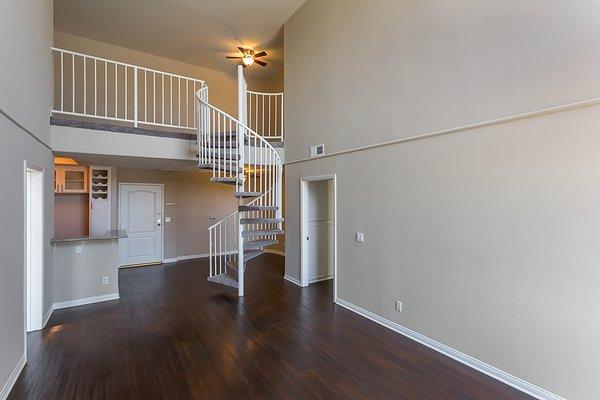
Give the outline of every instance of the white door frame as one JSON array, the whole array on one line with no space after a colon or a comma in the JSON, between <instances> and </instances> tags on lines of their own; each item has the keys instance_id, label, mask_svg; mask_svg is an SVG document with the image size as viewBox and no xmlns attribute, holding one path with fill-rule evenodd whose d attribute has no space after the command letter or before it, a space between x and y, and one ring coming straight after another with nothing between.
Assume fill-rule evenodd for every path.
<instances>
[{"instance_id":1,"label":"white door frame","mask_svg":"<svg viewBox=\"0 0 600 400\"><path fill-rule=\"evenodd\" d=\"M337 300L337 281L338 277L337 266L337 187L337 174L329 174L327 175L300 177L300 283L303 288L309 285L308 246L306 238L308 231L308 207L309 203L308 196L308 183L318 181L333 181L333 227L334 225L333 246L334 279L333 301Z\"/></svg>"},{"instance_id":2,"label":"white door frame","mask_svg":"<svg viewBox=\"0 0 600 400\"><path fill-rule=\"evenodd\" d=\"M134 185L153 186L157 186L161 188L161 214L162 220L161 227L161 237L162 241L161 250L161 264L164 263L165 234L164 233L165 220L164 209L165 207L164 184L153 183L131 182L119 182L118 187L117 210L117 224L120 230L121 228L120 213L121 201L121 189L123 185ZM121 261L120 256L118 262L120 269L121 267ZM120 254L120 245L118 249Z\"/></svg>"},{"instance_id":3,"label":"white door frame","mask_svg":"<svg viewBox=\"0 0 600 400\"><path fill-rule=\"evenodd\" d=\"M25 339L24 346L26 355L26 333L29 331L39 330L43 328L44 320L44 266L45 259L44 238L44 227L45 209L44 187L45 177L44 168L40 166L25 160L23 166L23 207L24 205L23 224L24 229L23 233L24 245L23 251L24 269L24 333ZM29 188L28 170L40 175L35 179L40 186L37 189L39 213L35 216L39 220L36 227L30 232L37 237L36 242L40 247L37 255L38 261L35 266L31 265L28 242L28 230L31 228L26 225L30 222L28 218L30 207L28 200ZM35 305L31 304L31 294L32 290L36 290L35 300ZM35 273L35 288L30 284L30 277ZM32 271L27 271L32 267L36 269Z\"/></svg>"}]
</instances>

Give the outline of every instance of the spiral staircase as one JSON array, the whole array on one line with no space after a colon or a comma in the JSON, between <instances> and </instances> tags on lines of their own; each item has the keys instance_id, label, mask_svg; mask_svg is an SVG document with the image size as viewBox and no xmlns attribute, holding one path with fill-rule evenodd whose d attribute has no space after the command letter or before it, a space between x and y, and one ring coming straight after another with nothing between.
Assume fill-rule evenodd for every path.
<instances>
[{"instance_id":1,"label":"spiral staircase","mask_svg":"<svg viewBox=\"0 0 600 400\"><path fill-rule=\"evenodd\" d=\"M258 133L248 123L248 90L242 67L238 66L238 119L209 104L208 88L205 84L196 93L198 124L197 140L198 148L199 168L212 171L211 181L220 184L234 185L235 189L234 195L238 203L238 210L209 227L209 281L237 289L239 297L244 295L244 280L246 263L264 252L265 247L276 244L278 236L283 234L282 225L282 161L277 151L267 139ZM267 114L263 96L261 114ZM269 127L271 120L271 108L269 103ZM283 100L278 112L283 113Z\"/></svg>"}]
</instances>

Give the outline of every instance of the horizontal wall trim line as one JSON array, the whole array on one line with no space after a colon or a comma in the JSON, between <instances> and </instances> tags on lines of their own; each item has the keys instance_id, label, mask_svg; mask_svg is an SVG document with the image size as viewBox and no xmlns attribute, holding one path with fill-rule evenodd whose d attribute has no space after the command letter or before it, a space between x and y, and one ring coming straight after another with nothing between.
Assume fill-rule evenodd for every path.
<instances>
[{"instance_id":1,"label":"horizontal wall trim line","mask_svg":"<svg viewBox=\"0 0 600 400\"><path fill-rule=\"evenodd\" d=\"M90 304L101 302L105 301L116 300L120 298L118 291L117 293L112 293L107 295L103 295L84 298L55 303L53 305L53 309L56 310L72 307Z\"/></svg>"},{"instance_id":2,"label":"horizontal wall trim line","mask_svg":"<svg viewBox=\"0 0 600 400\"><path fill-rule=\"evenodd\" d=\"M0 400L6 400L8 397L11 391L22 371L26 363L26 356L24 352L20 358L14 368L12 372L7 381L0 392Z\"/></svg>"},{"instance_id":3,"label":"horizontal wall trim line","mask_svg":"<svg viewBox=\"0 0 600 400\"><path fill-rule=\"evenodd\" d=\"M311 161L356 152L397 144L432 138L436 137L469 130L507 123L519 120L542 116L548 114L570 110L600 104L600 97L590 99L529 112L508 116L451 128L402 138L395 139L370 145L366 145L330 153L321 156L304 158L285 162L284 165L288 165Z\"/></svg>"},{"instance_id":4,"label":"horizontal wall trim line","mask_svg":"<svg viewBox=\"0 0 600 400\"><path fill-rule=\"evenodd\" d=\"M540 400L566 400L561 397L537 386L466 354L403 326L371 312L345 300L337 298L335 303L370 320L383 326L438 352L447 356L463 364Z\"/></svg>"},{"instance_id":5,"label":"horizontal wall trim line","mask_svg":"<svg viewBox=\"0 0 600 400\"><path fill-rule=\"evenodd\" d=\"M36 136L31 130L21 123L15 118L11 116L8 112L1 108L0 109L0 114L4 115L10 121L21 129L28 134L34 139L45 147L52 152L52 148L47 144Z\"/></svg>"}]
</instances>

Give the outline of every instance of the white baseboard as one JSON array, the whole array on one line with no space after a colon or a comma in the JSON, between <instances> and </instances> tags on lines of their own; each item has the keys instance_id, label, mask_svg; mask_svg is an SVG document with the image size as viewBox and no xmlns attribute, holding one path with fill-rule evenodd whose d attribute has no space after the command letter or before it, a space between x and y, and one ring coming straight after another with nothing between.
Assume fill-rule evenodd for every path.
<instances>
[{"instance_id":1,"label":"white baseboard","mask_svg":"<svg viewBox=\"0 0 600 400\"><path fill-rule=\"evenodd\" d=\"M163 259L163 264L168 263L174 263L178 261L178 259L176 258L171 258L167 259Z\"/></svg>"},{"instance_id":2,"label":"white baseboard","mask_svg":"<svg viewBox=\"0 0 600 400\"><path fill-rule=\"evenodd\" d=\"M343 307L375 322L383 326L424 345L457 361L478 371L540 400L565 400L565 399L542 388L536 386L515 376L477 359L407 328L342 299L337 298L334 302Z\"/></svg>"},{"instance_id":3,"label":"white baseboard","mask_svg":"<svg viewBox=\"0 0 600 400\"><path fill-rule=\"evenodd\" d=\"M207 258L211 255L207 253L199 253L201 254L196 254L181 256L179 256L174 259L168 259L171 260L179 261ZM230 255L235 254L238 252L236 251L227 251L229 252L224 252L216 253L216 255ZM166 260L163 262L167 262ZM168 262L172 262L174 261L170 261Z\"/></svg>"},{"instance_id":4,"label":"white baseboard","mask_svg":"<svg viewBox=\"0 0 600 400\"><path fill-rule=\"evenodd\" d=\"M288 281L301 287L301 282L297 279L293 277L286 274L285 276L284 274L284 279Z\"/></svg>"},{"instance_id":5,"label":"white baseboard","mask_svg":"<svg viewBox=\"0 0 600 400\"><path fill-rule=\"evenodd\" d=\"M112 294L90 297L84 298L62 302L54 303L53 308L55 310L84 305L96 303L105 301L116 300L120 298L118 292Z\"/></svg>"},{"instance_id":6,"label":"white baseboard","mask_svg":"<svg viewBox=\"0 0 600 400\"><path fill-rule=\"evenodd\" d=\"M45 316L44 315L43 321L42 328L46 327L47 324L55 308L54 309L54 304L52 304L49 309Z\"/></svg>"},{"instance_id":7,"label":"white baseboard","mask_svg":"<svg viewBox=\"0 0 600 400\"><path fill-rule=\"evenodd\" d=\"M0 392L0 400L6 400L9 394L21 373L26 363L26 356L27 355L23 354L15 366L12 372L7 381Z\"/></svg>"},{"instance_id":8,"label":"white baseboard","mask_svg":"<svg viewBox=\"0 0 600 400\"><path fill-rule=\"evenodd\" d=\"M316 278L309 279L309 284L315 283L328 280L332 280L333 278L333 273L332 275L328 275L319 277L314 277Z\"/></svg>"},{"instance_id":9,"label":"white baseboard","mask_svg":"<svg viewBox=\"0 0 600 400\"><path fill-rule=\"evenodd\" d=\"M264 249L264 253L274 254L282 256L286 257L285 256L285 252L280 250L272 249Z\"/></svg>"},{"instance_id":10,"label":"white baseboard","mask_svg":"<svg viewBox=\"0 0 600 400\"><path fill-rule=\"evenodd\" d=\"M191 255L179 256L176 258L176 261L181 261L185 260L198 259L210 257L208 253L203 253L201 254L195 254Z\"/></svg>"}]
</instances>

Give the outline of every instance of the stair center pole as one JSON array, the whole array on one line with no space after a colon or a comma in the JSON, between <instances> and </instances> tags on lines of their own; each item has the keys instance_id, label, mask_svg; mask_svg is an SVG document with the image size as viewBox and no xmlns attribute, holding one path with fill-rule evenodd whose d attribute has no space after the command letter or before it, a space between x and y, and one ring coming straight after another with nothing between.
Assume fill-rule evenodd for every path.
<instances>
[{"instance_id":1,"label":"stair center pole","mask_svg":"<svg viewBox=\"0 0 600 400\"><path fill-rule=\"evenodd\" d=\"M244 142L246 133L244 128L236 123L237 154L239 155L238 166L239 167L238 178L236 185L237 191L241 192L245 191L245 179L244 168L245 164L244 155ZM241 224L242 212L237 212L238 234L238 294L240 297L244 295L244 281L245 271L243 241L242 233L243 231L243 225ZM244 75L243 68L240 64L238 67L238 120L243 124L247 123L247 115L246 100L247 84ZM243 204L243 197L238 198L238 207Z\"/></svg>"}]
</instances>

